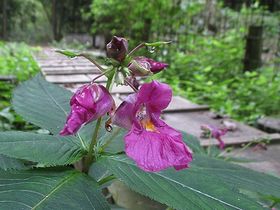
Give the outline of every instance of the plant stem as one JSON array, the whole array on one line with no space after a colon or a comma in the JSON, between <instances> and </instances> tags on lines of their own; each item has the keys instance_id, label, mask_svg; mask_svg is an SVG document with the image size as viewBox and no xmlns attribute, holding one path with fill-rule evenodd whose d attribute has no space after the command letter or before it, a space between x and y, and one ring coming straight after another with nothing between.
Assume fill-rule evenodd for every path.
<instances>
[{"instance_id":1,"label":"plant stem","mask_svg":"<svg viewBox=\"0 0 280 210\"><path fill-rule=\"evenodd\" d=\"M102 73L94 78L93 79L91 82L92 83L99 78L103 76L112 71L112 69L107 69L109 70L106 70Z\"/></svg>"},{"instance_id":2,"label":"plant stem","mask_svg":"<svg viewBox=\"0 0 280 210\"><path fill-rule=\"evenodd\" d=\"M102 117L101 117L97 120L96 124L92 138L91 142L89 146L88 153L85 159L85 164L83 170L83 171L87 173L91 164L94 160L94 156L93 151L94 151L94 147L97 143L99 130L100 130L102 119ZM108 77L108 78L107 82L106 87L108 90L111 85L112 81L113 81L111 77Z\"/></svg>"},{"instance_id":3,"label":"plant stem","mask_svg":"<svg viewBox=\"0 0 280 210\"><path fill-rule=\"evenodd\" d=\"M86 53L82 53L78 55L87 59L98 67L101 72L104 72L106 70L102 67L101 66L101 65L96 62L90 55L91 54Z\"/></svg>"},{"instance_id":4,"label":"plant stem","mask_svg":"<svg viewBox=\"0 0 280 210\"><path fill-rule=\"evenodd\" d=\"M139 44L139 45L129 52L127 56L130 56L137 51L142 48L145 47L145 43L143 43Z\"/></svg>"},{"instance_id":5,"label":"plant stem","mask_svg":"<svg viewBox=\"0 0 280 210\"><path fill-rule=\"evenodd\" d=\"M125 83L126 83L132 88L134 92L138 92L138 90L132 85L134 84L132 84L126 79L125 78Z\"/></svg>"}]
</instances>

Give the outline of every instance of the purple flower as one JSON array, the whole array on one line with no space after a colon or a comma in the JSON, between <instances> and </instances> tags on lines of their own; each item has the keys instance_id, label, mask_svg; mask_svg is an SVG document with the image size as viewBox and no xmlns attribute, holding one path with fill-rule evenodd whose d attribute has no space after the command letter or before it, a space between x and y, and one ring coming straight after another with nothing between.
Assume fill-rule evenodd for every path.
<instances>
[{"instance_id":1,"label":"purple flower","mask_svg":"<svg viewBox=\"0 0 280 210\"><path fill-rule=\"evenodd\" d=\"M219 142L219 147L220 149L224 149L225 145L224 141L220 138L227 133L227 129L225 128L221 129L211 125L201 125L201 128L204 133L204 134L209 133L210 136L218 140Z\"/></svg>"},{"instance_id":2,"label":"purple flower","mask_svg":"<svg viewBox=\"0 0 280 210\"><path fill-rule=\"evenodd\" d=\"M181 133L169 126L160 119L161 111L167 107L171 100L172 94L171 88L166 84L160 83L156 81L142 85L138 93L129 95L121 105L117 109L115 114L112 118L113 123L121 127L128 129L129 131L124 138L125 140L125 150L127 155L134 160L141 169L153 172L162 170L172 166L177 170L187 168L192 159L192 152L183 142Z\"/></svg>"},{"instance_id":3,"label":"purple flower","mask_svg":"<svg viewBox=\"0 0 280 210\"><path fill-rule=\"evenodd\" d=\"M106 48L107 52L107 56L111 58L113 58L118 61L121 62L125 59L128 49L128 42L125 38L114 36L111 41L107 44Z\"/></svg>"},{"instance_id":4,"label":"purple flower","mask_svg":"<svg viewBox=\"0 0 280 210\"><path fill-rule=\"evenodd\" d=\"M104 86L96 84L89 84L81 87L76 92L72 97L70 101L71 111L67 118L64 128L60 131L60 135L72 135L77 133L81 126L90 122L104 115L111 110L114 106L114 101L112 97L108 91Z\"/></svg>"},{"instance_id":5,"label":"purple flower","mask_svg":"<svg viewBox=\"0 0 280 210\"><path fill-rule=\"evenodd\" d=\"M153 73L157 73L164 69L168 66L168 64L160 62L155 61L152 59L144 57L135 57L130 63L128 67L134 75L139 76L145 76Z\"/></svg>"}]
</instances>

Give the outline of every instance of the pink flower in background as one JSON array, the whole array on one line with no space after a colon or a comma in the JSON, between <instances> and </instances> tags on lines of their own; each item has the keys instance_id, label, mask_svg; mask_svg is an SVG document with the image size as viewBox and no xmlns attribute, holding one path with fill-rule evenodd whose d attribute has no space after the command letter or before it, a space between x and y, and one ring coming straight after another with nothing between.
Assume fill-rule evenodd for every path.
<instances>
[{"instance_id":1,"label":"pink flower in background","mask_svg":"<svg viewBox=\"0 0 280 210\"><path fill-rule=\"evenodd\" d=\"M224 141L222 141L221 137L225 135L227 133L227 129L225 128L221 129L211 125L201 125L201 129L204 133L205 134L209 133L209 137L212 137L218 140L219 142L219 147L220 149L224 149L225 146Z\"/></svg>"},{"instance_id":2,"label":"pink flower in background","mask_svg":"<svg viewBox=\"0 0 280 210\"><path fill-rule=\"evenodd\" d=\"M153 73L157 73L161 71L167 67L168 65L168 64L160 62L155 61L152 59L144 57L135 57L130 63L128 67L134 75L139 76L145 76Z\"/></svg>"},{"instance_id":3,"label":"pink flower in background","mask_svg":"<svg viewBox=\"0 0 280 210\"><path fill-rule=\"evenodd\" d=\"M112 97L108 91L104 86L95 84L88 84L80 87L72 97L70 101L71 111L67 118L64 128L60 131L60 135L72 135L77 133L81 126L90 122L104 115L111 110L114 106L114 101Z\"/></svg>"},{"instance_id":4,"label":"pink flower in background","mask_svg":"<svg viewBox=\"0 0 280 210\"><path fill-rule=\"evenodd\" d=\"M138 93L129 95L116 111L115 115L111 118L113 123L121 127L128 129L129 131L124 138L125 140L125 150L127 155L134 160L141 169L153 172L165 169L169 167L173 167L177 170L187 168L192 159L192 152L183 142L181 133L169 126L163 121L160 118L161 111L167 107L171 100L172 94L171 88L166 84L160 83L154 80L153 82L142 85Z\"/></svg>"}]
</instances>

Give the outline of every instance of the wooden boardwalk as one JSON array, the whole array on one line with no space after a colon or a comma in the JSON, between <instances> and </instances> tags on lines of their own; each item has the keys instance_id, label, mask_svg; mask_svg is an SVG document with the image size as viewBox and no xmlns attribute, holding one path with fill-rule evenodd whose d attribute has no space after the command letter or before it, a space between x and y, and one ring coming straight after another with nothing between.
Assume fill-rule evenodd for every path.
<instances>
[{"instance_id":1,"label":"wooden boardwalk","mask_svg":"<svg viewBox=\"0 0 280 210\"><path fill-rule=\"evenodd\" d=\"M44 48L40 53L35 56L41 70L47 81L64 86L74 92L81 85L89 82L100 73L97 67L85 58L77 58L71 59L57 53L52 48ZM163 117L166 122L172 126L178 129L194 135L199 138L202 146L214 145L218 145L218 142L214 139L210 139L200 138L201 131L200 127L203 123L220 127L224 119L213 119L213 115L210 111L208 106L195 104L179 96L174 96L169 106L164 112ZM275 141L280 139L280 134L269 134L252 127L243 124L226 118L236 124L237 128L235 131L226 133L223 139L227 145L241 144L251 142L251 141L268 140ZM118 105L125 96L133 92L129 86L114 86L112 90L113 95ZM105 84L106 80L106 77L101 77L96 81L101 84Z\"/></svg>"}]
</instances>

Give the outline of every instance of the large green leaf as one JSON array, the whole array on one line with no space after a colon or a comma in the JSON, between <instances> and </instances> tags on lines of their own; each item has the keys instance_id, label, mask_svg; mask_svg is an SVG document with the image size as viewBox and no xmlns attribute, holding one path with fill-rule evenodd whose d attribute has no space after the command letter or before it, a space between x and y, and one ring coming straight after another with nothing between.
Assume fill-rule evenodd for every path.
<instances>
[{"instance_id":1,"label":"large green leaf","mask_svg":"<svg viewBox=\"0 0 280 210\"><path fill-rule=\"evenodd\" d=\"M25 120L50 131L54 134L58 134L63 127L68 113L70 109L69 100L72 94L71 92L67 90L56 85L50 83L44 80L42 76L38 74L36 77L23 83L16 88L13 95L13 106L16 112L22 116Z\"/></svg>"},{"instance_id":2,"label":"large green leaf","mask_svg":"<svg viewBox=\"0 0 280 210\"><path fill-rule=\"evenodd\" d=\"M14 158L8 157L6 156L1 154L0 157L0 168L4 170L25 170L29 168L30 167L26 166L22 160L18 160Z\"/></svg>"},{"instance_id":3,"label":"large green leaf","mask_svg":"<svg viewBox=\"0 0 280 210\"><path fill-rule=\"evenodd\" d=\"M194 160L189 169L178 171L171 169L166 170L156 173L148 173L141 170L128 158L123 154L118 156L109 156L101 160L106 167L116 176L126 183L129 187L138 192L177 209L264 209L259 204L240 192L245 191L251 191L274 196L280 197L280 179L275 177L259 173L224 161L215 159L202 155L195 155Z\"/></svg>"},{"instance_id":4,"label":"large green leaf","mask_svg":"<svg viewBox=\"0 0 280 210\"><path fill-rule=\"evenodd\" d=\"M0 154L6 155L10 157L23 159L27 160L41 163L47 165L62 165L69 164L75 162L80 159L85 152L77 142L71 137L64 137L47 135L22 132L0 132Z\"/></svg>"},{"instance_id":5,"label":"large green leaf","mask_svg":"<svg viewBox=\"0 0 280 210\"><path fill-rule=\"evenodd\" d=\"M33 170L29 171L10 172L0 171L0 209L18 210L19 209L23 210L38 209L50 210L59 209L75 210L80 209L98 209L96 210L110 209L105 199L98 188L97 183L90 178L83 174L74 170L60 171Z\"/></svg>"},{"instance_id":6,"label":"large green leaf","mask_svg":"<svg viewBox=\"0 0 280 210\"><path fill-rule=\"evenodd\" d=\"M70 109L69 103L72 93L66 89L48 82L39 74L33 78L23 83L16 88L13 95L13 106L16 112L22 116L25 120L34 124L40 127L48 130L54 134L58 134L63 127ZM75 140L80 143L83 148L87 148L91 139L92 133L95 126L95 121L82 128L79 132L76 137L71 137ZM105 129L100 130L100 136L104 135Z\"/></svg>"}]
</instances>

